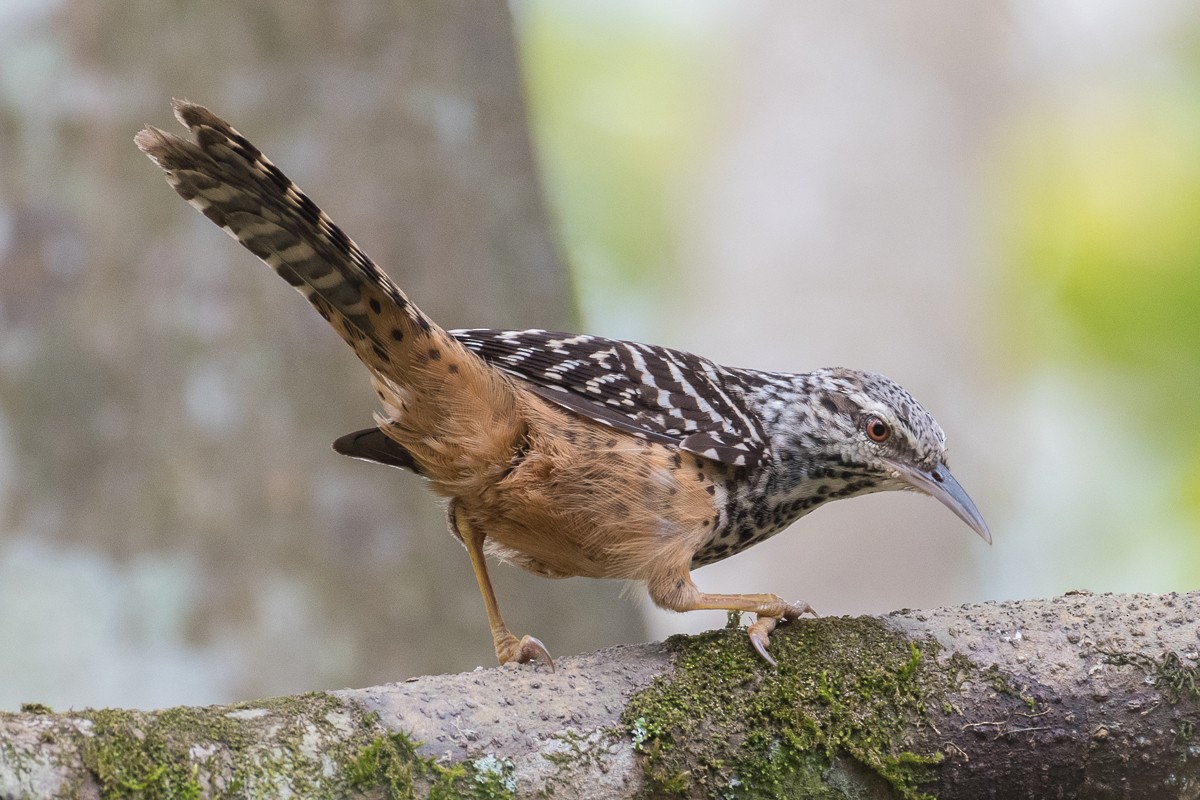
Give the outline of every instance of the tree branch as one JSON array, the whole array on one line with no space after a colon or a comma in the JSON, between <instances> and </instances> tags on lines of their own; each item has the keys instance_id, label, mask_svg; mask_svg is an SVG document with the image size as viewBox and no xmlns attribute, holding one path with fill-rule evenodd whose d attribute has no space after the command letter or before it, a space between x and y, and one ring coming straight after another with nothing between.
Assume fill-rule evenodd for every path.
<instances>
[{"instance_id":1,"label":"tree branch","mask_svg":"<svg viewBox=\"0 0 1200 800\"><path fill-rule=\"evenodd\" d=\"M896 613L880 618L830 618L787 625L773 634L772 649L781 666L775 671L753 657L742 632L729 630L562 659L555 674L524 665L424 678L366 689L318 693L224 707L54 713L36 706L0 716L0 797L210 797L479 796L623 798L653 793L688 797L765 797L819 793L823 797L1195 797L1200 791L1200 700L1196 686L1200 593L1161 596L1073 594L1059 598Z\"/></svg>"}]
</instances>

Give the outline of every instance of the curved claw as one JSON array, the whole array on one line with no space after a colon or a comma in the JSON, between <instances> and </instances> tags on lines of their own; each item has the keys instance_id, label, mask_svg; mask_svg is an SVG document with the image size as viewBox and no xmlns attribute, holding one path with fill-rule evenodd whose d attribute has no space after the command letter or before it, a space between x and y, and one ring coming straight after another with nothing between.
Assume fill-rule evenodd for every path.
<instances>
[{"instance_id":1,"label":"curved claw","mask_svg":"<svg viewBox=\"0 0 1200 800\"><path fill-rule=\"evenodd\" d=\"M819 616L808 603L802 601L794 604L789 604L780 616L769 616L759 615L754 623L747 630L750 641L754 649L763 660L773 667L778 667L777 661L767 652L770 634L775 629L779 622L792 622L807 613L815 617Z\"/></svg>"},{"instance_id":2,"label":"curved claw","mask_svg":"<svg viewBox=\"0 0 1200 800\"><path fill-rule=\"evenodd\" d=\"M753 647L760 657L772 667L778 667L776 660L768 653L767 648L769 644L769 636L765 633L761 633L754 631L752 626L749 635L750 641Z\"/></svg>"},{"instance_id":3,"label":"curved claw","mask_svg":"<svg viewBox=\"0 0 1200 800\"><path fill-rule=\"evenodd\" d=\"M820 616L811 605L803 601L794 604L790 604L789 611L783 615L783 620L791 622L805 614L809 614L815 618L819 618Z\"/></svg>"},{"instance_id":4,"label":"curved claw","mask_svg":"<svg viewBox=\"0 0 1200 800\"><path fill-rule=\"evenodd\" d=\"M518 663L527 663L531 661L539 661L549 667L551 672L555 671L555 666L553 660L544 644L538 638L525 634L520 641L520 647L517 659Z\"/></svg>"},{"instance_id":5,"label":"curved claw","mask_svg":"<svg viewBox=\"0 0 1200 800\"><path fill-rule=\"evenodd\" d=\"M555 669L553 660L544 644L536 637L526 635L519 640L514 636L510 635L505 638L499 639L496 643L497 658L502 665L511 662L522 664L536 661L545 664L553 673Z\"/></svg>"},{"instance_id":6,"label":"curved claw","mask_svg":"<svg viewBox=\"0 0 1200 800\"><path fill-rule=\"evenodd\" d=\"M773 667L778 667L777 662L767 651L769 644L769 636L780 620L780 617L764 616L760 615L753 624L748 627L747 632L752 645L761 658Z\"/></svg>"}]
</instances>

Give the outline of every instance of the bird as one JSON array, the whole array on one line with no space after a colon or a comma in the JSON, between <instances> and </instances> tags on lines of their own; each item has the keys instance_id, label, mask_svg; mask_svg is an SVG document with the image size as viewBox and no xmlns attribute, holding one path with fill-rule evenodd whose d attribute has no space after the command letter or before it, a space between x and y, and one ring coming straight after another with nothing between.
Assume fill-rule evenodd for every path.
<instances>
[{"instance_id":1,"label":"bird","mask_svg":"<svg viewBox=\"0 0 1200 800\"><path fill-rule=\"evenodd\" d=\"M429 318L319 207L238 131L203 106L177 99L172 106L187 138L148 125L135 136L136 145L160 168L175 191L298 290L365 364L380 405L372 426L340 437L332 445L339 454L403 469L422 477L446 502L449 529L466 549L482 596L498 662L555 664L543 642L531 635L516 636L505 624L488 574L487 556L549 578L580 576L641 582L656 606L680 612L709 608L756 615L746 629L751 646L766 663L776 665L768 646L777 625L814 612L810 605L767 593L721 594L700 591L690 573L760 543L825 503L879 491L914 490L938 499L990 545L992 536L978 508L947 467L945 434L933 417L901 385L879 374L838 367L793 374L729 367L682 350L598 336L541 330L445 329Z\"/></svg>"}]
</instances>

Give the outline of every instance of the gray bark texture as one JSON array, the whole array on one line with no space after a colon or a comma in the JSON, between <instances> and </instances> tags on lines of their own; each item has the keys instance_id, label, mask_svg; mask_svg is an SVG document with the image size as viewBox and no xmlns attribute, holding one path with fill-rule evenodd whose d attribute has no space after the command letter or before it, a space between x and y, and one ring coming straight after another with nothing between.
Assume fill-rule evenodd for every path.
<instances>
[{"instance_id":1,"label":"gray bark texture","mask_svg":"<svg viewBox=\"0 0 1200 800\"><path fill-rule=\"evenodd\" d=\"M0 797L513 797L600 798L648 797L999 798L1200 798L1200 700L1196 686L1200 592L1165 595L1073 594L1053 599L984 604L871 617L807 620L780 628L771 643L781 667L772 670L753 656L742 632L734 629L561 659L553 674L541 667L515 666L415 679L366 689L316 693L223 707L135 711L53 711L38 707L0 716Z\"/></svg>"}]
</instances>

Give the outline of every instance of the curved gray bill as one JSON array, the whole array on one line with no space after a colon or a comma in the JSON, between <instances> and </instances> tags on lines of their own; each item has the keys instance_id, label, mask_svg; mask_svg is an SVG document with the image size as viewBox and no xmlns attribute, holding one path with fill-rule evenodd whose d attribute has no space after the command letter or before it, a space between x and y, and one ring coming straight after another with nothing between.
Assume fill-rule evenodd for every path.
<instances>
[{"instance_id":1,"label":"curved gray bill","mask_svg":"<svg viewBox=\"0 0 1200 800\"><path fill-rule=\"evenodd\" d=\"M981 514L967 493L944 465L926 471L909 464L887 460L887 464L896 472L897 477L920 491L937 499L951 510L990 545L992 540L989 529Z\"/></svg>"}]
</instances>

